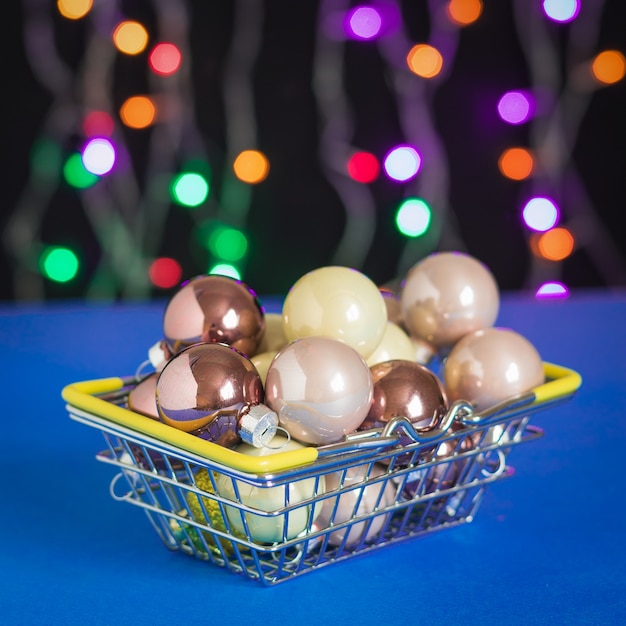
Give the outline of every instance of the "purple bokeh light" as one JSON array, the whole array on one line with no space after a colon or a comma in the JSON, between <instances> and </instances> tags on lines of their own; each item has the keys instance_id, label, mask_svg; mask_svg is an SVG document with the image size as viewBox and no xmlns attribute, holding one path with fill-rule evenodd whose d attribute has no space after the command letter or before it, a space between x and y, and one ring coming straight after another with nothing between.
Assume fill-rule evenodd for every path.
<instances>
[{"instance_id":1,"label":"purple bokeh light","mask_svg":"<svg viewBox=\"0 0 626 626\"><path fill-rule=\"evenodd\" d=\"M517 125L526 122L532 115L534 111L534 102L530 95L521 91L508 91L500 99L497 106L498 112L502 120L510 124Z\"/></svg>"}]
</instances>

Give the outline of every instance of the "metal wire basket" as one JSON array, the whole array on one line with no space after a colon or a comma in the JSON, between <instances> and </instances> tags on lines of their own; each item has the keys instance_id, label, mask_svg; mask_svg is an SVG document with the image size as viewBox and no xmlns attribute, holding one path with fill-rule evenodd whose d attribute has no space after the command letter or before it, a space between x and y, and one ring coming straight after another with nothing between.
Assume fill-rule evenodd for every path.
<instances>
[{"instance_id":1,"label":"metal wire basket","mask_svg":"<svg viewBox=\"0 0 626 626\"><path fill-rule=\"evenodd\" d=\"M328 565L371 552L395 543L472 521L489 484L513 475L507 459L515 446L541 437L542 429L529 423L532 414L573 397L582 380L574 370L545 362L546 382L529 393L508 400L478 415L464 402L455 403L437 429L428 431L417 430L404 418L396 418L383 429L356 433L337 444L286 451L262 457L241 454L125 409L126 396L136 381L130 378L113 378L69 384L62 392L71 419L101 430L108 447L95 458L118 468L109 488L113 499L142 507L164 545L270 586Z\"/></svg>"}]
</instances>

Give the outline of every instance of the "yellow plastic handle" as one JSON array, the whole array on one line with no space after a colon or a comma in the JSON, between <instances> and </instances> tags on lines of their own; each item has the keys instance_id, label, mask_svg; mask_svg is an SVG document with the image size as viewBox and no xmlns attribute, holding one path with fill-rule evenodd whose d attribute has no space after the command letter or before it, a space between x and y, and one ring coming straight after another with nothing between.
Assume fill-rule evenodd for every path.
<instances>
[{"instance_id":1,"label":"yellow plastic handle","mask_svg":"<svg viewBox=\"0 0 626 626\"><path fill-rule=\"evenodd\" d=\"M552 363L544 362L544 372L548 381L541 385L533 389L535 399L534 403L539 404L546 403L574 394L582 383L582 378L579 373L571 369L558 365Z\"/></svg>"},{"instance_id":2,"label":"yellow plastic handle","mask_svg":"<svg viewBox=\"0 0 626 626\"><path fill-rule=\"evenodd\" d=\"M69 405L110 421L135 431L155 438L172 446L226 466L249 474L264 475L308 464L316 460L318 455L316 447L306 447L259 457L243 454L195 436L107 401L96 396L122 389L125 383L122 378L107 378L73 383L63 388L62 397Z\"/></svg>"}]
</instances>

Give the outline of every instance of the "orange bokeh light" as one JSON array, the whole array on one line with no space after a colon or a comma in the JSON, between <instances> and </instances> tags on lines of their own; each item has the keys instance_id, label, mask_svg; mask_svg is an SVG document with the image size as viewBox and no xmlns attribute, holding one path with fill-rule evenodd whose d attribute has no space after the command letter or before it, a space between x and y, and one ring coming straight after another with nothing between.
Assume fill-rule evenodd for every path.
<instances>
[{"instance_id":1,"label":"orange bokeh light","mask_svg":"<svg viewBox=\"0 0 626 626\"><path fill-rule=\"evenodd\" d=\"M118 23L113 33L113 41L117 49L121 52L130 55L136 55L144 51L148 43L148 34L144 26L135 21L129 20Z\"/></svg>"},{"instance_id":2,"label":"orange bokeh light","mask_svg":"<svg viewBox=\"0 0 626 626\"><path fill-rule=\"evenodd\" d=\"M623 79L626 73L626 60L623 54L616 50L608 50L598 54L593 61L591 68L593 76L600 82L606 84L613 84Z\"/></svg>"},{"instance_id":3,"label":"orange bokeh light","mask_svg":"<svg viewBox=\"0 0 626 626\"><path fill-rule=\"evenodd\" d=\"M424 78L432 78L436 76L440 73L443 66L443 58L439 51L434 47L427 44L416 44L409 52L406 58L409 69L414 73Z\"/></svg>"},{"instance_id":4,"label":"orange bokeh light","mask_svg":"<svg viewBox=\"0 0 626 626\"><path fill-rule=\"evenodd\" d=\"M93 0L57 0L57 7L60 14L67 19L77 20L82 18L89 13L92 8Z\"/></svg>"},{"instance_id":5,"label":"orange bokeh light","mask_svg":"<svg viewBox=\"0 0 626 626\"><path fill-rule=\"evenodd\" d=\"M134 96L127 99L122 105L120 109L120 117L123 123L128 127L138 129L147 127L153 122L156 116L156 108L153 102L149 97L143 96Z\"/></svg>"},{"instance_id":6,"label":"orange bokeh light","mask_svg":"<svg viewBox=\"0 0 626 626\"><path fill-rule=\"evenodd\" d=\"M265 155L259 151L255 150L247 150L240 153L236 158L233 164L233 169L237 178L246 183L255 184L265 180L269 172L269 162Z\"/></svg>"},{"instance_id":7,"label":"orange bokeh light","mask_svg":"<svg viewBox=\"0 0 626 626\"><path fill-rule=\"evenodd\" d=\"M468 25L476 21L481 15L483 8L482 0L450 0L447 6L447 12L450 19L454 22L462 26Z\"/></svg>"},{"instance_id":8,"label":"orange bokeh light","mask_svg":"<svg viewBox=\"0 0 626 626\"><path fill-rule=\"evenodd\" d=\"M548 260L555 261L560 261L568 257L574 251L575 241L573 235L567 228L561 227L556 227L540 235L536 240L536 249L532 251Z\"/></svg>"},{"instance_id":9,"label":"orange bokeh light","mask_svg":"<svg viewBox=\"0 0 626 626\"><path fill-rule=\"evenodd\" d=\"M514 180L525 180L532 172L534 164L534 160L530 152L524 148L511 148L504 151L500 157L498 164L499 169L502 174L507 177Z\"/></svg>"}]
</instances>

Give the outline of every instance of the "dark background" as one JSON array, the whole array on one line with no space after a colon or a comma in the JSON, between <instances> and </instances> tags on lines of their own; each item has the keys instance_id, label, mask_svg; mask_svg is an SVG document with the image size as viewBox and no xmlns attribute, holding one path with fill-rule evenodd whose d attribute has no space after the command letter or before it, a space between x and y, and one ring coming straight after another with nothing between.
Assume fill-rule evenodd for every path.
<instances>
[{"instance_id":1,"label":"dark background","mask_svg":"<svg viewBox=\"0 0 626 626\"><path fill-rule=\"evenodd\" d=\"M379 284L398 282L407 266L435 249L463 249L488 264L503 290L534 290L543 278L562 280L569 288L626 287L626 243L622 229L626 192L624 170L626 82L604 87L575 87L588 60L575 27L544 22L542 33L521 35L524 13L539 15L541 2L486 0L479 21L459 31L455 56L444 77L428 88L428 105L434 129L443 148L448 179L447 202L435 239L411 244L394 228L393 211L403 197L419 190L419 183L396 184L382 177L366 187L374 207L375 234L367 250L358 250L356 266ZM319 15L334 3L273 1L261 2L182 1L188 12L186 61L191 89L180 96L193 105L193 135L185 136L186 154L173 154L174 165L197 153L207 159L211 169L211 199L196 213L176 206L161 207L160 228L114 242L115 247L132 245L145 260L163 254L180 260L185 278L205 271L210 260L193 235L200 219L221 218L246 228L251 244L242 278L260 294L284 293L299 276L316 267L333 263L346 225L346 209L319 147L324 125L314 84L314 55L320 34ZM80 113L86 109L85 96L70 79L80 73L89 40L98 34L97 20L70 22L57 15L55 3L25 0L6 4L4 56L13 76L4 92L4 121L1 140L3 201L0 218L3 240L0 249L0 300L17 300L89 297L114 299L158 297L165 293L146 284L129 286L119 264L110 263L111 251L85 209L83 196L60 179L45 200L38 196L29 157L33 143L50 131L42 121L62 96L78 119L54 138L64 155L80 146ZM550 86L550 102L571 96L582 108L580 123L568 128L568 108L564 109L563 132L570 148L556 177L517 182L506 179L498 172L497 159L504 149L513 145L532 146L541 139L541 123L512 126L500 122L494 110L504 90L535 87L527 58L547 42L558 65L558 79ZM267 154L272 169L266 181L249 189L244 220L231 218L222 203L229 167L228 110L223 96L237 11L254 6L260 37L249 78L257 136L257 148ZM390 146L406 141L393 71L376 42L346 42L342 53L344 94L350 105L350 143L355 149L368 150L382 158ZM550 191L560 199L562 224L570 228L578 242L572 256L558 263L537 260L529 249L529 234L519 219L520 201L531 189ZM116 192L111 185L112 210L124 223L152 219L151 136L154 130L130 131L120 125L135 179L135 195L116 204ZM590 26L598 34L590 47L592 55L608 47L625 51L625 9L622 0L585 3L576 23ZM67 89L55 94L33 70L25 38L34 26L52 35L55 51L70 77ZM144 55L115 59L108 91L114 112L129 95L153 90ZM42 245L68 245L79 250L82 264L77 278L61 285L41 279L33 260ZM397 2L407 42L429 42L441 26L438 13L445 2ZM127 17L143 21L155 43L163 34L158 11L169 4L137 0L118 3L108 19ZM34 197L32 231L21 235L20 251L32 246L32 254L15 255L14 213L27 210Z\"/></svg>"}]
</instances>

